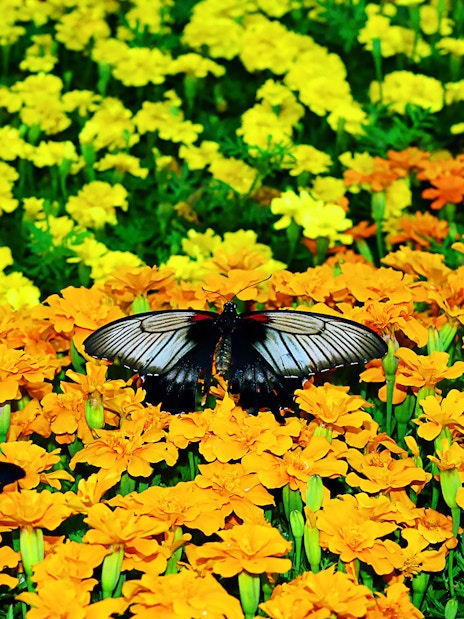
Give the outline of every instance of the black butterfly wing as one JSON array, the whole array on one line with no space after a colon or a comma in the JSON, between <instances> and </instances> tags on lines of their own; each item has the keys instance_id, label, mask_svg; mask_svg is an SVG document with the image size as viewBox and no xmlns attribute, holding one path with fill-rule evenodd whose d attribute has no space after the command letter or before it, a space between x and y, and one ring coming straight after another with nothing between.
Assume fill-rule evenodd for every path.
<instances>
[{"instance_id":1,"label":"black butterfly wing","mask_svg":"<svg viewBox=\"0 0 464 619\"><path fill-rule=\"evenodd\" d=\"M149 312L123 318L103 326L88 337L84 343L85 350L91 356L112 361L118 359L125 366L139 373L144 383L147 403L157 404L162 403L164 409L175 414L194 410L199 377L203 372L205 376L205 392L209 389L214 351L220 336L217 320L218 315L212 312L187 310Z\"/></svg>"},{"instance_id":2,"label":"black butterfly wing","mask_svg":"<svg viewBox=\"0 0 464 619\"><path fill-rule=\"evenodd\" d=\"M301 386L303 380L312 375L342 366L360 363L384 356L388 348L382 338L370 329L358 323L346 319L315 313L283 310L244 313L235 329L232 344L230 383L230 391L239 395L239 404L255 413L259 408L268 407L275 413L280 408L292 405L294 389Z\"/></svg>"},{"instance_id":3,"label":"black butterfly wing","mask_svg":"<svg viewBox=\"0 0 464 619\"><path fill-rule=\"evenodd\" d=\"M8 484L18 480L24 478L26 474L24 470L19 466L13 463L5 462L0 462L0 484Z\"/></svg>"}]
</instances>

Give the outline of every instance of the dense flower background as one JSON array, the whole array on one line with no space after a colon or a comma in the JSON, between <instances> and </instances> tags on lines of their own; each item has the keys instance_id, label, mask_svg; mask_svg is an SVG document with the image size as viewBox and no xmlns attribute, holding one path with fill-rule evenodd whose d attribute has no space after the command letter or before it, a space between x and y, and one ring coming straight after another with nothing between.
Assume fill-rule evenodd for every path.
<instances>
[{"instance_id":1,"label":"dense flower background","mask_svg":"<svg viewBox=\"0 0 464 619\"><path fill-rule=\"evenodd\" d=\"M464 82L462 75L464 11L460 0L399 0L369 3L357 0L2 0L0 43L0 461L22 466L27 476L4 486L0 498L0 618L101 619L108 617L211 619L427 618L464 616L464 567L459 516L464 506L464 407L462 333L464 318L464 157L462 153ZM310 378L295 394L295 410L276 420L267 410L251 417L229 397L225 380L218 378L205 405L177 417L145 404L140 379L122 368L85 357L82 341L99 326L130 313L173 308L218 309L237 294L238 309L293 308L340 315L369 326L385 338L389 350L384 359Z\"/></svg>"}]
</instances>

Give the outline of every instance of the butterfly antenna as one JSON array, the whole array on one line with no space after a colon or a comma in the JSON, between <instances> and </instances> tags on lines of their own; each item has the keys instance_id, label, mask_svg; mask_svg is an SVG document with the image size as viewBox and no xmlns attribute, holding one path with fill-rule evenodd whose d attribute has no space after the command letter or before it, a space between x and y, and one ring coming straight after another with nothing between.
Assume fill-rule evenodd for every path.
<instances>
[{"instance_id":1,"label":"butterfly antenna","mask_svg":"<svg viewBox=\"0 0 464 619\"><path fill-rule=\"evenodd\" d=\"M270 275L259 281L253 284L250 284L237 291L234 296L237 296L243 291L254 286L257 286L262 283L271 279L272 275L271 273Z\"/></svg>"}]
</instances>

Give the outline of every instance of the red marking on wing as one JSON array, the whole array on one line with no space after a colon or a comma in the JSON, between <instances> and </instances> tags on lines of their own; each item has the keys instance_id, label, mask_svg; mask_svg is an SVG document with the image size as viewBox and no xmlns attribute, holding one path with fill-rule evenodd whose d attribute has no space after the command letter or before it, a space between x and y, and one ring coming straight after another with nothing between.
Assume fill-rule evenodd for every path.
<instances>
[{"instance_id":1,"label":"red marking on wing","mask_svg":"<svg viewBox=\"0 0 464 619\"><path fill-rule=\"evenodd\" d=\"M252 320L258 322L266 323L269 322L269 317L264 313L256 313L258 314L253 314L245 317L245 320Z\"/></svg>"},{"instance_id":2,"label":"red marking on wing","mask_svg":"<svg viewBox=\"0 0 464 619\"><path fill-rule=\"evenodd\" d=\"M191 322L194 322L207 320L211 321L214 319L211 315L207 313L197 312L190 318Z\"/></svg>"}]
</instances>

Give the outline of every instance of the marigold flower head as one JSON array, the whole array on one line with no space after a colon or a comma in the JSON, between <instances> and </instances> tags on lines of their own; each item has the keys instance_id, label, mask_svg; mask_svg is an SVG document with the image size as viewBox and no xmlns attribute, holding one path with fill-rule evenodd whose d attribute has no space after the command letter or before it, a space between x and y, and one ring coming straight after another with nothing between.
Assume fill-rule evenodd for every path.
<instances>
[{"instance_id":1,"label":"marigold flower head","mask_svg":"<svg viewBox=\"0 0 464 619\"><path fill-rule=\"evenodd\" d=\"M372 595L368 587L356 583L344 572L335 572L335 565L317 573L307 572L291 581L275 587L269 600L260 604L260 609L273 619L282 619L288 617L295 619L302 619L335 616L339 619L349 619L357 617L367 617L366 613L372 605Z\"/></svg>"},{"instance_id":2,"label":"marigold flower head","mask_svg":"<svg viewBox=\"0 0 464 619\"><path fill-rule=\"evenodd\" d=\"M44 490L40 492L33 490L24 490L20 492L1 493L0 498L0 531L10 530L17 527L26 527L39 529L44 528L52 531L71 515L71 509L67 506L65 496L59 493L52 493L48 490Z\"/></svg>"},{"instance_id":3,"label":"marigold flower head","mask_svg":"<svg viewBox=\"0 0 464 619\"><path fill-rule=\"evenodd\" d=\"M461 436L464 432L464 394L456 389L452 389L443 399L437 397L433 395L428 396L419 402L424 412L412 421L419 426L417 432L419 437L429 441L434 440L442 432L444 428L449 428L453 435Z\"/></svg>"},{"instance_id":4,"label":"marigold flower head","mask_svg":"<svg viewBox=\"0 0 464 619\"><path fill-rule=\"evenodd\" d=\"M433 113L441 110L443 106L444 96L443 86L439 80L425 75L417 74L407 71L393 71L385 76L382 85L382 104L389 104L389 111L404 114L406 109L407 104L417 106L429 110ZM380 100L380 87L378 82L373 81L370 87L370 95L371 101L375 102Z\"/></svg>"},{"instance_id":5,"label":"marigold flower head","mask_svg":"<svg viewBox=\"0 0 464 619\"><path fill-rule=\"evenodd\" d=\"M207 615L213 619L243 619L243 614L238 601L233 596L229 595L211 574L206 573L200 576L189 570L184 570L178 573L159 576L145 573L140 580L129 580L123 584L123 593L126 603L131 605L131 610L138 616L153 613L157 616L169 617L173 619L195 619L202 615Z\"/></svg>"},{"instance_id":6,"label":"marigold flower head","mask_svg":"<svg viewBox=\"0 0 464 619\"><path fill-rule=\"evenodd\" d=\"M402 583L397 582L389 585L384 594L379 592L376 593L375 604L375 608L369 608L366 614L366 619L394 619L397 617L409 617L412 619L424 619L424 615L412 604L410 597L409 589Z\"/></svg>"},{"instance_id":7,"label":"marigold flower head","mask_svg":"<svg viewBox=\"0 0 464 619\"><path fill-rule=\"evenodd\" d=\"M291 567L291 560L282 557L290 551L291 543L284 539L277 530L269 525L247 524L241 524L227 530L218 531L217 535L221 538L222 542L208 542L199 547L191 545L186 548L187 556L191 565L198 571L211 571L224 577L232 577L244 571L250 574L276 573L286 573Z\"/></svg>"},{"instance_id":8,"label":"marigold flower head","mask_svg":"<svg viewBox=\"0 0 464 619\"><path fill-rule=\"evenodd\" d=\"M398 553L395 558L395 566L405 577L412 578L423 572L440 572L445 568L447 549L444 544L437 550L426 550L430 545L428 541L424 538L417 529L407 528L402 531L402 536L408 543L407 547L399 549Z\"/></svg>"},{"instance_id":9,"label":"marigold flower head","mask_svg":"<svg viewBox=\"0 0 464 619\"><path fill-rule=\"evenodd\" d=\"M395 557L399 547L388 539L384 541L380 539L397 529L396 523L371 519L368 513L361 510L356 498L349 495L344 495L338 498L329 500L317 514L317 526L320 532L320 540L321 546L340 556L341 560L348 563L357 559L372 566L377 574L388 574L394 571L395 564Z\"/></svg>"}]
</instances>

